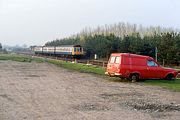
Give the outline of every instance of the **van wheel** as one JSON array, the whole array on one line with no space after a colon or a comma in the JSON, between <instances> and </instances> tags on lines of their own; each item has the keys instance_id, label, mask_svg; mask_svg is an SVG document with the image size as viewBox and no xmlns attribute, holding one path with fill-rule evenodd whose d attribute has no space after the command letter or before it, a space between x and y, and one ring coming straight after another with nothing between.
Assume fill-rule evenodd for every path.
<instances>
[{"instance_id":1,"label":"van wheel","mask_svg":"<svg viewBox=\"0 0 180 120\"><path fill-rule=\"evenodd\" d=\"M133 82L137 82L139 78L139 75L137 74L133 74L130 76L130 80Z\"/></svg>"},{"instance_id":2,"label":"van wheel","mask_svg":"<svg viewBox=\"0 0 180 120\"><path fill-rule=\"evenodd\" d=\"M111 73L109 73L107 74L111 77L113 77Z\"/></svg>"},{"instance_id":3,"label":"van wheel","mask_svg":"<svg viewBox=\"0 0 180 120\"><path fill-rule=\"evenodd\" d=\"M173 74L168 74L165 79L168 80L172 80L174 76Z\"/></svg>"}]
</instances>

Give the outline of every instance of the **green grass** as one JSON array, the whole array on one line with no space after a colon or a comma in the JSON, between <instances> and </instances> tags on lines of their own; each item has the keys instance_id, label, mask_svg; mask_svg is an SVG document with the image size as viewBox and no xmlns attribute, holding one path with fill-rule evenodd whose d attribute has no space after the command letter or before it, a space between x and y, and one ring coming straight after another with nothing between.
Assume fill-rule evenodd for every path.
<instances>
[{"instance_id":1,"label":"green grass","mask_svg":"<svg viewBox=\"0 0 180 120\"><path fill-rule=\"evenodd\" d=\"M18 55L12 54L14 55L8 54L0 54L0 60L9 60L21 62L31 62L31 60L32 62L31 57Z\"/></svg>"},{"instance_id":2,"label":"green grass","mask_svg":"<svg viewBox=\"0 0 180 120\"><path fill-rule=\"evenodd\" d=\"M150 85L154 85L159 86L170 89L175 91L179 91L180 93L180 79L177 79L173 80L148 80L144 81L145 84Z\"/></svg>"},{"instance_id":3,"label":"green grass","mask_svg":"<svg viewBox=\"0 0 180 120\"><path fill-rule=\"evenodd\" d=\"M101 67L96 66L92 66L78 63L79 64L67 62L56 60L47 60L47 62L51 63L64 68L78 71L82 72L91 73L102 75L104 75L105 71L105 69Z\"/></svg>"},{"instance_id":4,"label":"green grass","mask_svg":"<svg viewBox=\"0 0 180 120\"><path fill-rule=\"evenodd\" d=\"M100 75L104 75L105 71L105 69L101 67L89 65L82 64L78 63L72 63L58 60L54 60L39 58L35 58L37 57L32 58L31 56L18 55L4 54L0 54L0 60L9 60L21 62L30 62L34 61L39 63L44 62L46 62L57 65L57 66L72 70L83 72L90 73L92 73ZM177 80L146 80L142 82L143 84L148 85L154 85L159 86L170 89L175 91L179 91L180 93L180 79L175 79ZM120 78L114 77L108 77L109 81L118 82L130 82L127 80L121 80Z\"/></svg>"},{"instance_id":5,"label":"green grass","mask_svg":"<svg viewBox=\"0 0 180 120\"><path fill-rule=\"evenodd\" d=\"M30 56L21 55L11 54L0 54L0 60L10 60L20 62L30 62L35 61L41 63L39 62L43 62L43 59L39 58L33 58Z\"/></svg>"}]
</instances>

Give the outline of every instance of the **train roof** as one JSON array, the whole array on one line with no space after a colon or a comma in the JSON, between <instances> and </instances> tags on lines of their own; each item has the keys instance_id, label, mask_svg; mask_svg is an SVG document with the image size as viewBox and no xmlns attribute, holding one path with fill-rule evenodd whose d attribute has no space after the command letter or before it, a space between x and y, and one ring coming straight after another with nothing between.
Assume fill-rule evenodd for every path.
<instances>
[{"instance_id":1,"label":"train roof","mask_svg":"<svg viewBox=\"0 0 180 120\"><path fill-rule=\"evenodd\" d=\"M81 47L81 45L58 45L60 46L55 46L58 47Z\"/></svg>"},{"instance_id":2,"label":"train roof","mask_svg":"<svg viewBox=\"0 0 180 120\"><path fill-rule=\"evenodd\" d=\"M57 46L43 46L46 47L81 47L81 45L59 45Z\"/></svg>"},{"instance_id":3,"label":"train roof","mask_svg":"<svg viewBox=\"0 0 180 120\"><path fill-rule=\"evenodd\" d=\"M80 45L60 45L58 46L34 46L37 47L83 47Z\"/></svg>"}]
</instances>

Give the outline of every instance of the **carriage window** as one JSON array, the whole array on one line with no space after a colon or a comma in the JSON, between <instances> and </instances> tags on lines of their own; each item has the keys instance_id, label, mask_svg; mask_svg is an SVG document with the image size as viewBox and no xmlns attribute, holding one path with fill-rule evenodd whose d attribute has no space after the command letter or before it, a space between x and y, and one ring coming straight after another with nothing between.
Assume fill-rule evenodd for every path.
<instances>
[{"instance_id":1,"label":"carriage window","mask_svg":"<svg viewBox=\"0 0 180 120\"><path fill-rule=\"evenodd\" d=\"M147 65L153 67L157 67L158 65L152 60L148 60L147 63Z\"/></svg>"},{"instance_id":2,"label":"carriage window","mask_svg":"<svg viewBox=\"0 0 180 120\"><path fill-rule=\"evenodd\" d=\"M76 52L76 47L74 47L74 52Z\"/></svg>"}]
</instances>

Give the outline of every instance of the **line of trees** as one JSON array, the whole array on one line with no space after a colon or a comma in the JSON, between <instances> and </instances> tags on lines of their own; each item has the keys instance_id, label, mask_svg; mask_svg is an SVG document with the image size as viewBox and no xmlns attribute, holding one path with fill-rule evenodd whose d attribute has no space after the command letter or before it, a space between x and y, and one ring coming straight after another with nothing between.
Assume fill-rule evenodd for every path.
<instances>
[{"instance_id":1,"label":"line of trees","mask_svg":"<svg viewBox=\"0 0 180 120\"><path fill-rule=\"evenodd\" d=\"M123 24L118 24L120 25L116 25L112 26L112 25L104 27L99 27L93 30L89 28L78 34L70 37L69 38L59 39L54 40L45 44L48 46L68 45L73 44L79 44L83 46L85 51L86 51L85 57L89 58L93 58L95 53L96 54L97 54L99 58L104 58L108 59L108 58L112 52L119 52L132 53L151 56L151 57L155 57L155 49L157 46L158 50L158 62L162 62L163 61L167 64L177 64L178 66L180 59L180 34L177 29L176 31L169 28L153 27L146 28L144 27L137 27L137 25Z\"/></svg>"}]
</instances>

